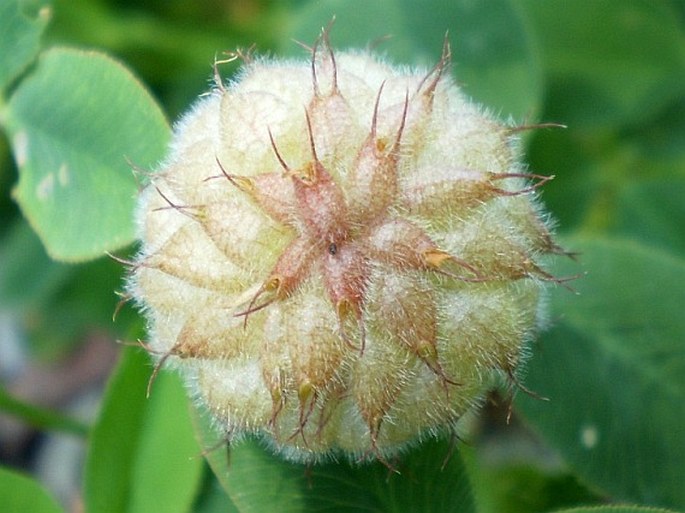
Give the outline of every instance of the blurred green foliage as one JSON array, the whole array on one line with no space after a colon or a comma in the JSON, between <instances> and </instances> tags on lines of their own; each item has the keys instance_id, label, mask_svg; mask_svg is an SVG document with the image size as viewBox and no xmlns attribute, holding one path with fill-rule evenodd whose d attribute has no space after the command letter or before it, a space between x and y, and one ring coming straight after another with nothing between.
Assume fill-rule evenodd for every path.
<instances>
[{"instance_id":1,"label":"blurred green foliage","mask_svg":"<svg viewBox=\"0 0 685 513\"><path fill-rule=\"evenodd\" d=\"M197 2L178 0L0 0L0 155L0 310L20 321L33 357L57 359L76 349L85 333L97 329L128 341L141 333L141 320L126 307L116 323L110 322L122 276L121 266L104 257L75 266L50 259L85 260L133 242L131 199L136 189L126 160L147 168L163 157L168 124L208 87L214 59L223 51L255 44L258 51L290 55L302 54L292 39L308 42L335 16L334 46L364 46L375 40L392 61L429 65L437 58L446 31L453 46L453 73L468 93L505 118L518 122L554 122L569 125L567 130L540 130L526 134L525 143L532 171L557 175L542 193L565 247L580 254L578 259L554 262L557 275L588 274L572 284L581 295L554 289L550 301L550 328L534 346L525 385L551 399L546 403L519 393L513 411L529 431L515 423L509 430L526 436L476 436L473 447L455 453L444 471L439 470L449 442L429 443L407 455L402 476L386 476L382 466L359 468L331 464L306 470L275 460L252 442L236 448L229 468L221 451L208 452L219 479L202 466L184 408L186 394L170 375L159 379L150 402L143 399L149 368L140 354L128 349L109 385L101 413L91 431L84 491L87 512L150 511L150 504L164 504L164 511L352 511L476 511L480 513L542 512L590 504L598 507L572 511L641 512L646 505L685 511L685 323L680 312L685 300L685 3L679 0L501 0L488 2L423 0L208 0ZM9 470L0 470L0 504L18 504L11 511L58 511L33 480ZM0 407L48 429L73 429L74 424L3 396ZM64 188L59 202L42 212L40 187ZM69 162L70 182L55 163ZM26 133L44 143L26 148ZM204 448L211 445L207 431L199 428ZM631 504L636 507L600 507L605 502ZM231 64L220 69L227 78L237 69Z\"/></svg>"}]
</instances>

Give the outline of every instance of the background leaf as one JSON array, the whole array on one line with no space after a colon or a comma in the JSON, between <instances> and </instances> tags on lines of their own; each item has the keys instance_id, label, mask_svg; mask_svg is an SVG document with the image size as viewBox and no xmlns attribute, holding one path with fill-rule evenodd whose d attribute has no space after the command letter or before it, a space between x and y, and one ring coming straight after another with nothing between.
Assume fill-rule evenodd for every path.
<instances>
[{"instance_id":1,"label":"background leaf","mask_svg":"<svg viewBox=\"0 0 685 513\"><path fill-rule=\"evenodd\" d=\"M47 9L39 11L34 17L29 16L22 8L22 3L18 0L3 0L0 4L0 95L11 81L21 73L38 53L40 37L47 23L49 11Z\"/></svg>"},{"instance_id":2,"label":"background leaf","mask_svg":"<svg viewBox=\"0 0 685 513\"><path fill-rule=\"evenodd\" d=\"M575 474L543 451L536 440L527 433L521 431L518 423L510 419L504 430L492 431L490 436L486 435L475 444L462 446L460 452L463 456L469 472L474 491L478 513L545 513L565 507L606 503L606 498L592 493L579 482ZM506 424L508 412L504 410L501 421Z\"/></svg>"},{"instance_id":3,"label":"background leaf","mask_svg":"<svg viewBox=\"0 0 685 513\"><path fill-rule=\"evenodd\" d=\"M117 316L117 323L112 323L112 317L119 299L114 292L121 288L123 270L122 265L109 258L103 258L78 266L60 263L50 259L36 234L25 221L19 218L6 227L7 233L0 240L0 310L11 316L23 327L18 336L27 338L26 348L32 355L51 362L62 361L69 352L75 350L96 331L101 334L110 333L112 339L126 337L133 328L141 325L142 321L131 308L123 308Z\"/></svg>"},{"instance_id":4,"label":"background leaf","mask_svg":"<svg viewBox=\"0 0 685 513\"><path fill-rule=\"evenodd\" d=\"M196 413L195 419L205 447L215 449L208 453L208 461L225 490L234 508L242 513L273 511L288 513L333 511L338 512L350 512L365 511L383 513L440 513L448 511L475 512L470 485L458 452L450 454L449 442L430 441L423 443L420 450L413 450L396 462L398 475L379 463L356 466L341 462L314 465L310 467L288 463L270 453L255 440L241 441L226 452L203 414Z\"/></svg>"},{"instance_id":5,"label":"background leaf","mask_svg":"<svg viewBox=\"0 0 685 513\"><path fill-rule=\"evenodd\" d=\"M660 178L647 180L637 183L629 183L622 187L617 197L616 231L623 235L641 239L655 246L685 254L685 232L682 228L682 223L685 218L685 176L681 177Z\"/></svg>"},{"instance_id":6,"label":"background leaf","mask_svg":"<svg viewBox=\"0 0 685 513\"><path fill-rule=\"evenodd\" d=\"M526 381L527 386L551 399L549 404L521 395L518 404L529 422L545 436L587 482L621 500L668 507L685 507L685 489L682 485L685 465L685 377L685 319L680 313L685 302L685 262L667 253L627 240L600 238L573 238L566 245L582 252L582 262L589 275L574 282L581 296L556 289L552 298L555 328L542 337L536 348ZM561 275L575 268L572 264L557 270Z\"/></svg>"},{"instance_id":7,"label":"background leaf","mask_svg":"<svg viewBox=\"0 0 685 513\"><path fill-rule=\"evenodd\" d=\"M72 261L94 258L131 242L133 238L132 214L136 193L136 184L127 159L137 166L148 168L164 155L169 133L168 126L160 110L144 89L125 68L105 55L68 49L53 49L42 55L34 73L22 83L8 103L7 123L20 174L15 196L27 218L39 235L53 258Z\"/></svg>"},{"instance_id":8,"label":"background leaf","mask_svg":"<svg viewBox=\"0 0 685 513\"><path fill-rule=\"evenodd\" d=\"M0 468L0 501L3 513L59 513L63 511L51 496L34 480L28 477L4 468Z\"/></svg>"},{"instance_id":9,"label":"background leaf","mask_svg":"<svg viewBox=\"0 0 685 513\"><path fill-rule=\"evenodd\" d=\"M9 394L4 388L0 386L0 411L18 418L36 428L55 430L61 431L81 436L85 436L88 431L88 427L83 423L54 411L36 406L25 402L18 399Z\"/></svg>"},{"instance_id":10,"label":"background leaf","mask_svg":"<svg viewBox=\"0 0 685 513\"><path fill-rule=\"evenodd\" d=\"M46 255L43 247L35 233L23 220L18 220L7 227L8 232L2 240L0 247L0 305L8 309L19 309L38 304L62 285L69 276L73 269L66 265L57 263L52 260Z\"/></svg>"},{"instance_id":11,"label":"background leaf","mask_svg":"<svg viewBox=\"0 0 685 513\"><path fill-rule=\"evenodd\" d=\"M682 98L685 93L685 83L682 78L685 67L685 47L682 21L670 2L642 0L625 0L618 3L612 0L577 0L570 2L563 0L516 0L524 8L538 34L544 67L550 78L549 113L552 119L571 125L587 127L637 121L659 110L675 98Z\"/></svg>"},{"instance_id":12,"label":"background leaf","mask_svg":"<svg viewBox=\"0 0 685 513\"><path fill-rule=\"evenodd\" d=\"M186 394L176 375L164 372L155 381L150 400L146 400L145 393L150 373L149 359L142 350L130 348L124 352L124 356L110 383L101 414L93 431L85 473L85 500L87 513L146 513L154 510L172 513L189 511L199 486L202 464L200 450L195 440L188 411Z\"/></svg>"},{"instance_id":13,"label":"background leaf","mask_svg":"<svg viewBox=\"0 0 685 513\"><path fill-rule=\"evenodd\" d=\"M678 513L674 511L656 508L633 506L601 506L599 507L585 507L560 510L555 513Z\"/></svg>"},{"instance_id":14,"label":"background leaf","mask_svg":"<svg viewBox=\"0 0 685 513\"><path fill-rule=\"evenodd\" d=\"M452 50L453 73L468 94L505 118L510 116L519 121L536 114L541 96L541 77L536 55L520 15L509 0L492 0L486 3L461 0L446 2L439 0L426 0L418 4L412 0L328 0L307 3L291 13L289 24L285 24L282 32L281 53L293 53L302 56L302 49L292 43L293 38L308 43L314 41L321 27L326 25L336 16L331 38L335 48L361 48L378 43L377 51L386 52L396 63L432 66L439 58L444 36L448 32Z\"/></svg>"},{"instance_id":15,"label":"background leaf","mask_svg":"<svg viewBox=\"0 0 685 513\"><path fill-rule=\"evenodd\" d=\"M208 470L205 476L204 484L199 494L197 503L193 506L193 513L238 513L237 509L230 500L221 484L214 474Z\"/></svg>"}]
</instances>

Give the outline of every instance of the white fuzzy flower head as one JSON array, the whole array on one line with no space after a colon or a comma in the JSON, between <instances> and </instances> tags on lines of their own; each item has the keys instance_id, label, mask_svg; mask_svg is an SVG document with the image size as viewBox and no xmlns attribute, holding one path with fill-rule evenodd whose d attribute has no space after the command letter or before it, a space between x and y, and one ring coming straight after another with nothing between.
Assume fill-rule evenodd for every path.
<instances>
[{"instance_id":1,"label":"white fuzzy flower head","mask_svg":"<svg viewBox=\"0 0 685 513\"><path fill-rule=\"evenodd\" d=\"M554 279L540 267L540 256L557 250L535 199L536 188L548 178L525 173L514 139L519 128L504 126L467 99L448 75L449 47L431 71L392 67L368 52L333 52L324 33L305 61L246 59L238 79L226 86L218 85L177 124L169 156L140 196L138 218L142 248L127 287L148 316L150 352L182 373L197 400L208 410L229 441L246 434L261 436L279 453L295 461L318 461L327 456L348 455L352 460L386 459L422 437L456 432L458 421L475 407L497 382L514 383L528 343L538 326L543 283Z\"/></svg>"}]
</instances>

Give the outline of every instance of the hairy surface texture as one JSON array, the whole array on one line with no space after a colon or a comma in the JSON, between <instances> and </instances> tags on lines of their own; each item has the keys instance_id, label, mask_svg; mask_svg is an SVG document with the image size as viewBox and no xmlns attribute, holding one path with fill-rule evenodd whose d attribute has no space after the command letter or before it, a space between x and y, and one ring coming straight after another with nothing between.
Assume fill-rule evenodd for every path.
<instances>
[{"instance_id":1,"label":"hairy surface texture","mask_svg":"<svg viewBox=\"0 0 685 513\"><path fill-rule=\"evenodd\" d=\"M142 249L129 277L128 290L142 307L149 321L149 349L159 360L178 369L229 440L251 433L262 436L276 451L295 461L316 461L327 455L347 455L356 460L387 458L421 437L455 432L459 420L480 403L485 393L498 383L513 384L526 353L525 346L540 325L540 296L544 283L555 279L541 268L540 257L558 251L535 198L536 188L549 178L527 173L519 158L515 135L523 128L503 125L466 99L448 75L449 47L432 70L394 68L366 52L333 53L324 34L311 51L311 58L300 62L244 58L244 67L236 81L211 90L177 125L169 156L141 194L138 215Z\"/></svg>"}]
</instances>

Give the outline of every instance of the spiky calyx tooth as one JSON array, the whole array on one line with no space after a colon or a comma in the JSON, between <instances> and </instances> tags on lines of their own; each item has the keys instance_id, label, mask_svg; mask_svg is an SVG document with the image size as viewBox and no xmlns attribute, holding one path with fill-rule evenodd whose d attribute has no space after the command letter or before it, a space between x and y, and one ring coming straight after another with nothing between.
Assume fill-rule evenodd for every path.
<instances>
[{"instance_id":1,"label":"spiky calyx tooth","mask_svg":"<svg viewBox=\"0 0 685 513\"><path fill-rule=\"evenodd\" d=\"M322 159L329 159L334 161L340 158L344 158L347 148L341 148L340 141L347 139L350 134L354 133L356 120L349 104L339 89L337 66L333 52L329 45L324 45L324 52L318 52L321 41L318 41L312 50L312 60L311 65L313 96L307 108L314 144Z\"/></svg>"},{"instance_id":2,"label":"spiky calyx tooth","mask_svg":"<svg viewBox=\"0 0 685 513\"><path fill-rule=\"evenodd\" d=\"M285 249L277 261L275 266L269 275L258 289L245 308L235 314L235 316L245 317L245 326L249 315L266 307L275 301L283 300L289 297L300 285L313 264L312 254L314 249L310 240L305 238L298 238L291 242Z\"/></svg>"},{"instance_id":3,"label":"spiky calyx tooth","mask_svg":"<svg viewBox=\"0 0 685 513\"><path fill-rule=\"evenodd\" d=\"M497 197L524 195L532 192L551 178L534 174L514 173L496 173L476 171L469 169L457 169L447 166L431 174L435 181L429 182L422 178L418 184L405 183L401 197L401 206L408 214L420 216L435 220L452 216L457 212L463 212L481 205ZM444 204L451 205L453 209L445 211ZM530 180L536 180L531 185Z\"/></svg>"},{"instance_id":4,"label":"spiky calyx tooth","mask_svg":"<svg viewBox=\"0 0 685 513\"><path fill-rule=\"evenodd\" d=\"M375 106L369 135L358 151L357 157L347 177L349 195L348 200L354 224L365 224L373 221L387 210L396 200L398 193L398 163L400 155L400 144L406 121L408 96L405 101L402 117L394 141L389 142L379 137L377 130L379 104L384 83L379 90Z\"/></svg>"},{"instance_id":5,"label":"spiky calyx tooth","mask_svg":"<svg viewBox=\"0 0 685 513\"><path fill-rule=\"evenodd\" d=\"M282 173L265 173L250 177L229 174L217 158L217 164L221 170L222 176L238 189L252 199L261 210L278 223L289 226L297 227L296 203L294 199L293 181ZM220 175L212 178L220 178Z\"/></svg>"},{"instance_id":6,"label":"spiky calyx tooth","mask_svg":"<svg viewBox=\"0 0 685 513\"><path fill-rule=\"evenodd\" d=\"M338 333L337 319L327 300L320 289L319 294L299 294L290 301L276 304L265 312L264 333L268 335L268 340L263 346L260 358L264 378L272 398L273 426L280 430L279 437L288 438L300 438L299 443L314 443L312 436L323 429L326 417L324 401L331 395L335 395L343 380L343 364L349 351ZM313 316L303 319L298 315L303 309L311 312ZM304 286L310 289L311 283Z\"/></svg>"},{"instance_id":7,"label":"spiky calyx tooth","mask_svg":"<svg viewBox=\"0 0 685 513\"><path fill-rule=\"evenodd\" d=\"M379 261L400 269L411 270L428 270L440 272L464 281L479 281L483 278L477 269L465 261L439 248L423 230L413 223L403 219L393 218L376 226L369 232L365 248L370 256Z\"/></svg>"},{"instance_id":8,"label":"spiky calyx tooth","mask_svg":"<svg viewBox=\"0 0 685 513\"><path fill-rule=\"evenodd\" d=\"M347 207L342 193L328 172L319 162L315 161L304 169L293 172L292 177L294 185L294 196L297 202L300 217L305 224L308 236L314 239L336 244L344 241L347 237L349 229L348 222Z\"/></svg>"},{"instance_id":9,"label":"spiky calyx tooth","mask_svg":"<svg viewBox=\"0 0 685 513\"><path fill-rule=\"evenodd\" d=\"M323 277L331 302L335 307L341 322L351 313L357 320L361 319L364 296L369 274L369 266L367 256L361 247L353 244L344 244L339 247L334 243L329 243L323 263Z\"/></svg>"},{"instance_id":10,"label":"spiky calyx tooth","mask_svg":"<svg viewBox=\"0 0 685 513\"><path fill-rule=\"evenodd\" d=\"M431 71L396 69L364 52L333 54L325 32L311 51L309 62L249 60L239 80L212 92L178 124L170 157L141 195L139 213L142 250L130 273L128 292L141 303L150 323L149 349L161 365L169 363L180 370L229 440L255 433L288 459L311 462L342 453L354 460L378 458L384 461L427 433L452 432L461 417L475 408L498 377L516 382L515 373L525 359L525 346L540 324L540 296L544 282L556 280L542 268L541 255L560 252L534 195L547 178L524 173L511 132L468 101L448 77L449 46Z\"/></svg>"},{"instance_id":11,"label":"spiky calyx tooth","mask_svg":"<svg viewBox=\"0 0 685 513\"><path fill-rule=\"evenodd\" d=\"M394 323L387 323L377 327L377 331L385 335L387 339L403 345L407 351L421 359L436 375L445 384L457 384L444 374L437 349L437 309L429 284L419 276L411 273L399 273L395 271L376 275L376 282L383 292L373 304L369 306L369 315L376 319L393 319Z\"/></svg>"},{"instance_id":12,"label":"spiky calyx tooth","mask_svg":"<svg viewBox=\"0 0 685 513\"><path fill-rule=\"evenodd\" d=\"M368 340L364 358L357 361L353 369L355 377L350 387L355 406L365 427L365 435L354 445L354 450L361 452L369 450L374 451L389 444L382 430L383 421L394 418L391 411L394 404L404 388L410 386L412 379L417 373L415 368L417 358L402 348L391 345L381 334L377 338Z\"/></svg>"}]
</instances>

